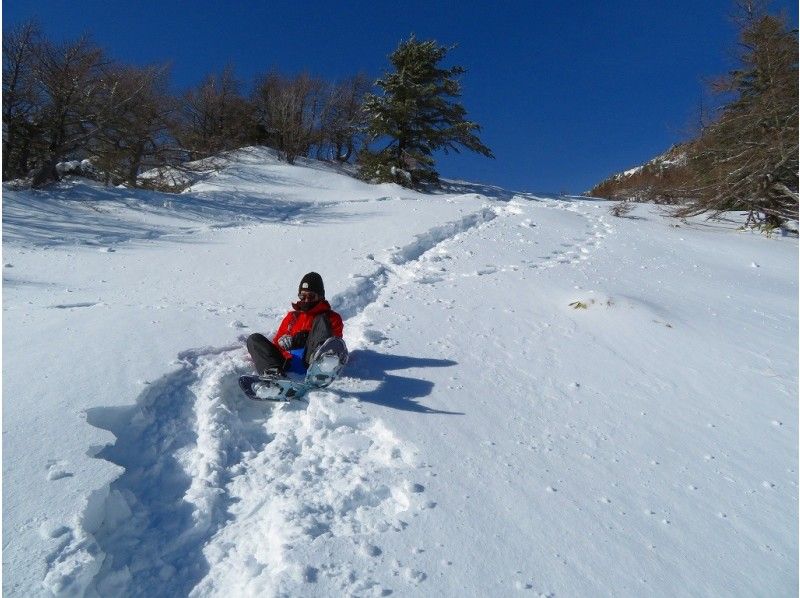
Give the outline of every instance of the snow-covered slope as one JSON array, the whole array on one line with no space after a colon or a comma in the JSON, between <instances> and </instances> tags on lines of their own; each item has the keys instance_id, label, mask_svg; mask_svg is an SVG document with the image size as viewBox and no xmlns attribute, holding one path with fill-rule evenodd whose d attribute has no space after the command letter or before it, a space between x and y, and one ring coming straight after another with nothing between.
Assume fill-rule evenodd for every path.
<instances>
[{"instance_id":1,"label":"snow-covered slope","mask_svg":"<svg viewBox=\"0 0 800 598\"><path fill-rule=\"evenodd\" d=\"M762 237L722 226L676 224L639 205L634 218L613 219L602 202L560 200L461 184L442 195L422 195L391 185L366 185L323 163L280 164L268 150L251 148L234 155L225 168L178 197L71 183L49 192L4 192L3 584L6 595L172 596L486 595L795 595L797 591L797 239ZM305 271L321 272L329 299L342 314L352 359L342 379L304 404L264 405L248 402L237 389L236 376L251 370L242 342L247 333L274 331Z\"/></svg>"}]
</instances>

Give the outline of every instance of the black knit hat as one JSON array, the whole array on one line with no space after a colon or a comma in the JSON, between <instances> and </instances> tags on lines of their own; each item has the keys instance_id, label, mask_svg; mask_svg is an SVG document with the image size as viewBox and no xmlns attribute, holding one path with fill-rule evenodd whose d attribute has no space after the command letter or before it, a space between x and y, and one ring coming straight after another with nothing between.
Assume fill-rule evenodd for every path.
<instances>
[{"instance_id":1,"label":"black knit hat","mask_svg":"<svg viewBox=\"0 0 800 598\"><path fill-rule=\"evenodd\" d=\"M308 272L302 279L299 286L298 293L305 291L310 291L315 293L322 297L325 296L324 286L322 277L317 272Z\"/></svg>"}]
</instances>

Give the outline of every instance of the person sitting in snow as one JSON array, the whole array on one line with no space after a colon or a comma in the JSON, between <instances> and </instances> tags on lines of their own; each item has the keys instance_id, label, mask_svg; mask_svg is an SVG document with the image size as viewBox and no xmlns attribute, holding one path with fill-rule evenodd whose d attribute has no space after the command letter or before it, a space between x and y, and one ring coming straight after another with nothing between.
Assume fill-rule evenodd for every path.
<instances>
[{"instance_id":1,"label":"person sitting in snow","mask_svg":"<svg viewBox=\"0 0 800 598\"><path fill-rule=\"evenodd\" d=\"M343 324L341 316L333 310L325 298L323 278L317 272L309 272L301 279L298 291L298 302L292 304L292 311L287 313L271 341L258 332L250 335L247 340L247 348L254 362L258 375L272 377L281 377L290 367L294 370L307 368L314 353L330 337L342 338L343 332ZM292 360L303 360L302 368L295 368L299 365Z\"/></svg>"}]
</instances>

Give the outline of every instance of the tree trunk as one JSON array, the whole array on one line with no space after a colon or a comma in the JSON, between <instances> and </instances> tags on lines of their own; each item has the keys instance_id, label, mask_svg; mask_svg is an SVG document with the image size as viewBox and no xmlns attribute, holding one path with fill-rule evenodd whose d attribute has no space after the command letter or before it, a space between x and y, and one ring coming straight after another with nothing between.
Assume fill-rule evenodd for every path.
<instances>
[{"instance_id":1,"label":"tree trunk","mask_svg":"<svg viewBox=\"0 0 800 598\"><path fill-rule=\"evenodd\" d=\"M22 176L27 176L30 170L29 165L31 150L31 137L26 133L20 153L16 165L16 172Z\"/></svg>"},{"instance_id":2,"label":"tree trunk","mask_svg":"<svg viewBox=\"0 0 800 598\"><path fill-rule=\"evenodd\" d=\"M58 181L60 178L57 171L56 166L58 162L58 157L51 157L44 161L44 162L35 173L33 177L32 184L32 188L40 188L50 181Z\"/></svg>"},{"instance_id":3,"label":"tree trunk","mask_svg":"<svg viewBox=\"0 0 800 598\"><path fill-rule=\"evenodd\" d=\"M347 149L346 154L342 157L340 157L340 161L345 162L345 163L349 162L351 158L354 151L354 145L351 139L347 144Z\"/></svg>"},{"instance_id":4,"label":"tree trunk","mask_svg":"<svg viewBox=\"0 0 800 598\"><path fill-rule=\"evenodd\" d=\"M2 146L3 159L2 164L2 180L5 181L10 179L11 165L11 156L9 151L12 146L12 141L14 137L16 128L13 121L7 124L6 137L3 141Z\"/></svg>"},{"instance_id":5,"label":"tree trunk","mask_svg":"<svg viewBox=\"0 0 800 598\"><path fill-rule=\"evenodd\" d=\"M140 143L135 147L135 151L129 168L127 181L128 185L135 188L138 182L138 174L141 164L144 151L144 144Z\"/></svg>"}]
</instances>

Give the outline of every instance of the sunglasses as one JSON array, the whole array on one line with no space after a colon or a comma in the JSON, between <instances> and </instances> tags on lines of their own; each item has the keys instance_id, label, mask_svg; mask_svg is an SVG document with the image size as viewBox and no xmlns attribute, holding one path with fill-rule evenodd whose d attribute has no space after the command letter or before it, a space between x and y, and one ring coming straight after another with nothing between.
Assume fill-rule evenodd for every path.
<instances>
[{"instance_id":1,"label":"sunglasses","mask_svg":"<svg viewBox=\"0 0 800 598\"><path fill-rule=\"evenodd\" d=\"M313 292L309 291L301 291L298 295L299 299L303 301L313 301L318 299L319 295Z\"/></svg>"}]
</instances>

